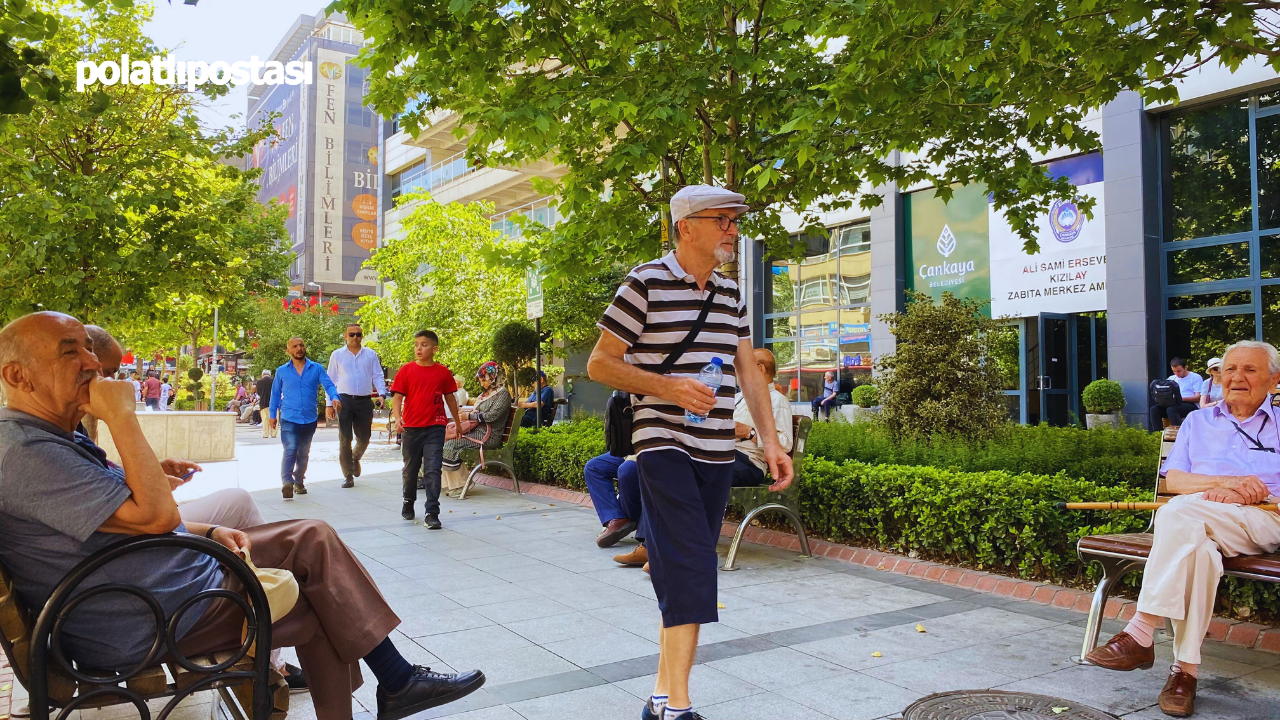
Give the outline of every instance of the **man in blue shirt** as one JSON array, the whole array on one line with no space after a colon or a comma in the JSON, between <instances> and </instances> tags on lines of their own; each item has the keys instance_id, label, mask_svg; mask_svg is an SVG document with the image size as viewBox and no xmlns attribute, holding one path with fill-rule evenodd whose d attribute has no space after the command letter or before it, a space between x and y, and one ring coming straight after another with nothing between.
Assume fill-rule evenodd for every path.
<instances>
[{"instance_id":1,"label":"man in blue shirt","mask_svg":"<svg viewBox=\"0 0 1280 720\"><path fill-rule=\"evenodd\" d=\"M309 458L309 452L318 421L317 398L319 388L322 383L327 396L332 405L326 408L326 418L332 418L341 408L337 390L323 366L307 358L306 343L300 336L288 340L287 351L292 359L277 369L272 387L269 405L269 424L274 429L278 423L284 451L282 466L282 494L285 499L291 499L295 491L299 494L306 494L304 480Z\"/></svg>"},{"instance_id":2,"label":"man in blue shirt","mask_svg":"<svg viewBox=\"0 0 1280 720\"><path fill-rule=\"evenodd\" d=\"M554 416L555 406L554 390L546 385L547 378L545 372L540 372L538 379L538 390L531 394L527 400L518 402L517 407L527 409L521 420L521 427L534 427L537 421L537 406L541 404L541 420L544 425L550 425Z\"/></svg>"}]
</instances>

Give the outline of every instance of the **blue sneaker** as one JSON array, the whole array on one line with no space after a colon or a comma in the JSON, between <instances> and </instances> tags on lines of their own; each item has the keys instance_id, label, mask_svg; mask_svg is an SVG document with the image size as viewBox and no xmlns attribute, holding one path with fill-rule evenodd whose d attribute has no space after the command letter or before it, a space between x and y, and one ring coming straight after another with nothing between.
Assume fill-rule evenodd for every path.
<instances>
[{"instance_id":1,"label":"blue sneaker","mask_svg":"<svg viewBox=\"0 0 1280 720\"><path fill-rule=\"evenodd\" d=\"M642 711L641 720L661 720L661 713L654 710L652 703L652 699L648 699Z\"/></svg>"},{"instance_id":2,"label":"blue sneaker","mask_svg":"<svg viewBox=\"0 0 1280 720\"><path fill-rule=\"evenodd\" d=\"M691 710L676 716L675 720L705 720L705 718L699 714Z\"/></svg>"}]
</instances>

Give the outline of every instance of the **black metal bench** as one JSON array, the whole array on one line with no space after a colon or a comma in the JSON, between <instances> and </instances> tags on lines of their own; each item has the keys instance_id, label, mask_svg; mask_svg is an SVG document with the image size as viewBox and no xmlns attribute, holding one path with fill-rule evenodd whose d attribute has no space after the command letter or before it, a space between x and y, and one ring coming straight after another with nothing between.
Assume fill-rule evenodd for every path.
<instances>
[{"instance_id":1,"label":"black metal bench","mask_svg":"<svg viewBox=\"0 0 1280 720\"><path fill-rule=\"evenodd\" d=\"M754 518L767 511L778 511L785 515L797 532L800 546L800 557L806 558L811 556L810 547L801 521L798 501L801 469L803 463L805 443L813 422L808 416L792 415L793 445L791 453L793 468L793 480L787 488L779 492L770 491L768 486L732 488L728 505L741 507L745 514L736 531L727 554L722 571L736 571L735 563L737 553L746 528Z\"/></svg>"},{"instance_id":2,"label":"black metal bench","mask_svg":"<svg viewBox=\"0 0 1280 720\"><path fill-rule=\"evenodd\" d=\"M0 565L0 643L18 681L29 691L31 720L49 720L51 707L61 708L56 720L65 720L73 711L132 703L143 720L151 720L149 700L170 698L155 720L165 720L183 699L198 691L215 690L236 720L245 720L241 708L249 710L251 720L283 720L288 708L288 686L270 666L271 631L268 599L254 574L240 558L219 543L195 535L173 534L132 537L98 551L80 563L59 583L35 620L15 591L10 573ZM125 672L106 671L68 660L62 652L61 633L67 617L87 599L109 593L124 593L138 598L153 611L157 633L147 657ZM248 599L227 589L209 589L191 597L168 619L154 596L140 587L119 583L99 584L80 592L80 586L102 567L126 555L163 548L192 550L213 557L247 589ZM247 619L245 639L238 650L191 659L180 653L175 635L181 616L203 600L221 597L239 604Z\"/></svg>"}]
</instances>

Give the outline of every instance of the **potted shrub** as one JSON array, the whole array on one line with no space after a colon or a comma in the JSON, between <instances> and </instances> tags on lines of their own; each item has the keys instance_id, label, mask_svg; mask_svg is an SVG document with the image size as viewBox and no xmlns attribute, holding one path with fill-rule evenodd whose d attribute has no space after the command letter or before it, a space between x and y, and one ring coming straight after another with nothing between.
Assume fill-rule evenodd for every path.
<instances>
[{"instance_id":1,"label":"potted shrub","mask_svg":"<svg viewBox=\"0 0 1280 720\"><path fill-rule=\"evenodd\" d=\"M879 405L880 401L878 388L873 384L865 384L854 387L850 394L850 400L853 406L853 423L869 421L879 412Z\"/></svg>"},{"instance_id":2,"label":"potted shrub","mask_svg":"<svg viewBox=\"0 0 1280 720\"><path fill-rule=\"evenodd\" d=\"M1121 416L1119 412L1126 404L1122 386L1118 382L1105 379L1100 379L1092 382L1085 388L1082 394L1082 398L1086 411L1086 425L1090 430L1105 425L1118 428L1121 424Z\"/></svg>"},{"instance_id":3,"label":"potted shrub","mask_svg":"<svg viewBox=\"0 0 1280 720\"><path fill-rule=\"evenodd\" d=\"M203 386L201 382L205 372L197 366L190 368L187 372L187 376L191 381L187 386L187 390L191 392L195 411L201 411L209 410L204 398Z\"/></svg>"}]
</instances>

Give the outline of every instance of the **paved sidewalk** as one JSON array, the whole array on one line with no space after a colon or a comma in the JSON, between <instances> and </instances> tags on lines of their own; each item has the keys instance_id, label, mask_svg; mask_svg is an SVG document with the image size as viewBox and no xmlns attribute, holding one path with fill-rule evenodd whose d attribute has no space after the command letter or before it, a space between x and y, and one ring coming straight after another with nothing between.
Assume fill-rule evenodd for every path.
<instances>
[{"instance_id":1,"label":"paved sidewalk","mask_svg":"<svg viewBox=\"0 0 1280 720\"><path fill-rule=\"evenodd\" d=\"M353 489L341 490L325 460L315 466L310 494L284 502L275 489L255 493L267 519L316 518L330 522L360 556L403 622L392 638L410 660L439 669L481 668L489 678L485 688L460 702L415 716L419 720L442 717L470 720L627 720L638 717L656 670L658 614L650 583L640 570L617 567L610 557L631 547L631 540L609 551L594 547L599 525L593 511L567 503L481 486L465 501L442 499L444 529L436 532L399 518L399 473L366 473ZM1171 658L1168 641L1161 643L1155 670L1117 673L1070 663L1082 640L1082 614L820 558L801 560L793 552L744 543L738 572L720 574L721 623L704 627L692 688L696 709L710 720L866 720L897 717L914 699L949 689L999 688L1055 695L1133 719L1164 717L1154 705ZM1280 706L1280 655L1206 643L1197 716L1203 720L1273 717ZM240 478L252 474L255 487L276 486L275 473L266 456L254 459L262 474L251 472L242 453ZM208 694L194 697L174 717L180 720L209 718ZM309 695L293 695L292 720L314 718ZM367 684L356 696L365 711L376 716L373 679L366 669ZM84 720L133 717L129 710L83 712ZM250 448L278 453L278 444Z\"/></svg>"}]
</instances>

